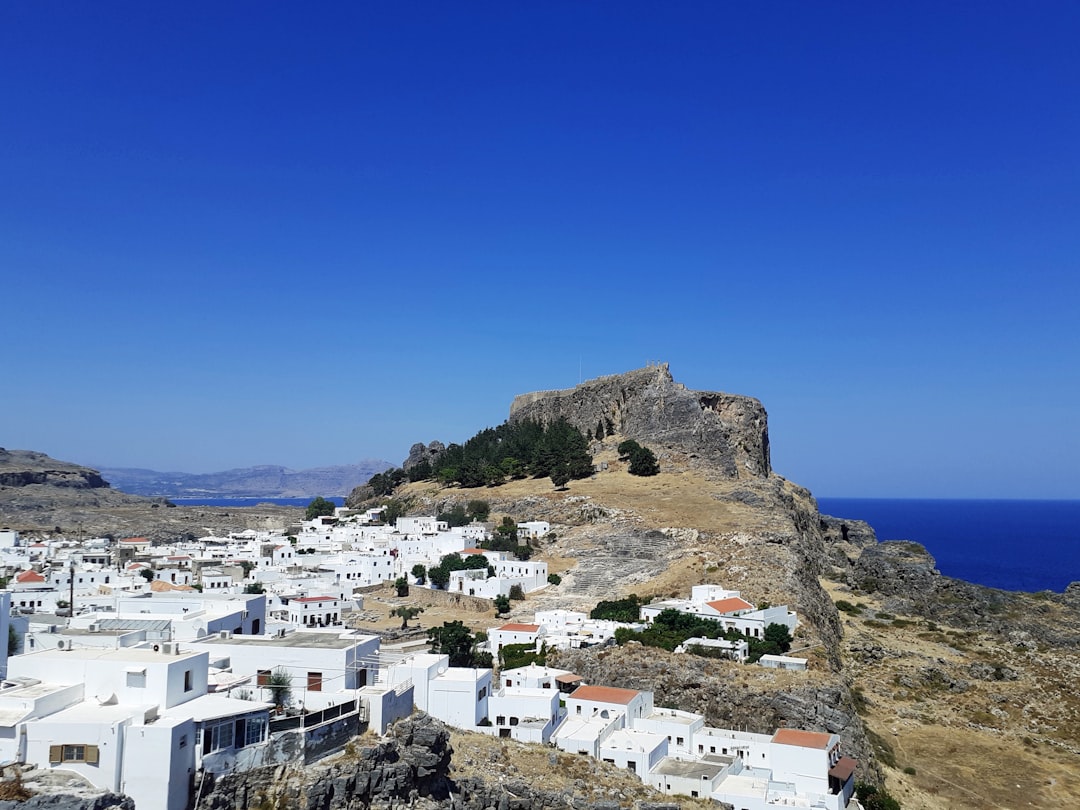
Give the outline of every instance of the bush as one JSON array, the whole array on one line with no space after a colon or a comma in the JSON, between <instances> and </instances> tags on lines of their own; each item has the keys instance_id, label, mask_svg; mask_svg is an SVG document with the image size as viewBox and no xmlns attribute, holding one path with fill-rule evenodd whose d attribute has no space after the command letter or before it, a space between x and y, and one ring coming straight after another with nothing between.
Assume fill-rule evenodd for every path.
<instances>
[{"instance_id":1,"label":"bush","mask_svg":"<svg viewBox=\"0 0 1080 810\"><path fill-rule=\"evenodd\" d=\"M332 516L335 510L335 506L332 502L327 500L320 496L318 496L309 503L306 509L305 515L305 519L309 521L321 516Z\"/></svg>"},{"instance_id":2,"label":"bush","mask_svg":"<svg viewBox=\"0 0 1080 810\"><path fill-rule=\"evenodd\" d=\"M516 600L520 601L525 599L525 596L522 587L516 584L511 586L509 597L512 600Z\"/></svg>"},{"instance_id":3,"label":"bush","mask_svg":"<svg viewBox=\"0 0 1080 810\"><path fill-rule=\"evenodd\" d=\"M640 447L631 454L628 472L632 475L645 477L657 475L660 471L658 463L655 454L649 449L645 447Z\"/></svg>"},{"instance_id":4,"label":"bush","mask_svg":"<svg viewBox=\"0 0 1080 810\"><path fill-rule=\"evenodd\" d=\"M858 615L861 613L861 609L846 600L838 600L835 604L838 610L852 615Z\"/></svg>"},{"instance_id":5,"label":"bush","mask_svg":"<svg viewBox=\"0 0 1080 810\"><path fill-rule=\"evenodd\" d=\"M557 586L561 584L562 579L558 574L552 573L548 575L547 580L548 583Z\"/></svg>"}]
</instances>

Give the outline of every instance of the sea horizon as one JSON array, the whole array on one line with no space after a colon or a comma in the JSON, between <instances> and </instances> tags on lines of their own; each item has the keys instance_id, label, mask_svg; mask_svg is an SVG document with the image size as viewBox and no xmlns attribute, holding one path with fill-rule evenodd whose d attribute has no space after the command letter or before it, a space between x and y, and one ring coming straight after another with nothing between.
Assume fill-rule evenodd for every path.
<instances>
[{"instance_id":1,"label":"sea horizon","mask_svg":"<svg viewBox=\"0 0 1080 810\"><path fill-rule=\"evenodd\" d=\"M817 497L820 512L839 519L866 521L873 529L878 541L905 540L921 543L934 558L936 567L944 575L1003 590L1033 592L1048 590L1061 593L1071 582L1080 580L1080 500L1066 499L936 498L837 498Z\"/></svg>"}]
</instances>

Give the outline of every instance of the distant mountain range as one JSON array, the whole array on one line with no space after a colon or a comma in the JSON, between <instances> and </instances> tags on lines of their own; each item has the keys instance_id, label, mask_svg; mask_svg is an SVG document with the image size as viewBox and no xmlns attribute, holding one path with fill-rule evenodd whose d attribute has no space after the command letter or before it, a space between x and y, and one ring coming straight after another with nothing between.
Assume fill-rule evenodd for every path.
<instances>
[{"instance_id":1,"label":"distant mountain range","mask_svg":"<svg viewBox=\"0 0 1080 810\"><path fill-rule=\"evenodd\" d=\"M375 474L395 466L383 460L366 459L354 464L294 470L281 466L267 465L203 474L158 471L146 469L99 467L100 475L116 489L130 494L176 498L249 498L253 497L282 498L328 497L348 495L354 487L364 484Z\"/></svg>"}]
</instances>

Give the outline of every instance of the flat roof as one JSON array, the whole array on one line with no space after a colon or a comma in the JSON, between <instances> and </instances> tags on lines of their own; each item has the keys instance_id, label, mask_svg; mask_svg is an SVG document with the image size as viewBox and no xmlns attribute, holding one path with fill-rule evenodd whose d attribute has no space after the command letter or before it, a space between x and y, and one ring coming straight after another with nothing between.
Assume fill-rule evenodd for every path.
<instances>
[{"instance_id":1,"label":"flat roof","mask_svg":"<svg viewBox=\"0 0 1080 810\"><path fill-rule=\"evenodd\" d=\"M221 638L217 636L209 636L190 643L202 645L225 646L241 644L252 646L262 646L274 648L344 649L379 638L371 634L354 634L345 635L296 631L283 636L245 635L234 635L227 638Z\"/></svg>"},{"instance_id":2,"label":"flat roof","mask_svg":"<svg viewBox=\"0 0 1080 810\"><path fill-rule=\"evenodd\" d=\"M32 657L61 660L108 660L120 662L145 663L159 663L193 658L204 653L197 651L184 651L174 654L169 654L144 648L127 647L118 649L89 648L83 648L62 650L56 649L42 650L21 654L28 659Z\"/></svg>"},{"instance_id":3,"label":"flat roof","mask_svg":"<svg viewBox=\"0 0 1080 810\"><path fill-rule=\"evenodd\" d=\"M712 780L731 763L732 759L727 757L727 761L709 760L680 760L665 756L651 772L663 775Z\"/></svg>"},{"instance_id":4,"label":"flat roof","mask_svg":"<svg viewBox=\"0 0 1080 810\"><path fill-rule=\"evenodd\" d=\"M222 695L208 694L174 706L162 712L162 716L181 717L190 717L197 722L201 722L231 716L236 716L268 710L273 704L268 702L250 701L231 698Z\"/></svg>"}]
</instances>

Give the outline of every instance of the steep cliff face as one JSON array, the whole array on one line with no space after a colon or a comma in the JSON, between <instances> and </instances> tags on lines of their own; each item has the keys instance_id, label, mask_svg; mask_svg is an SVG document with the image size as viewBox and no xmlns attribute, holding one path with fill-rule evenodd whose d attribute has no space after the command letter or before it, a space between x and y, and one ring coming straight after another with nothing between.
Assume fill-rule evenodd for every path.
<instances>
[{"instance_id":1,"label":"steep cliff face","mask_svg":"<svg viewBox=\"0 0 1080 810\"><path fill-rule=\"evenodd\" d=\"M667 363L585 382L572 389L524 394L514 398L510 411L510 420L533 419L545 423L562 418L584 431L594 431L599 423L658 449L674 449L708 462L715 470L729 477L768 476L771 470L766 411L757 399L719 392L693 391L674 381Z\"/></svg>"}]
</instances>

